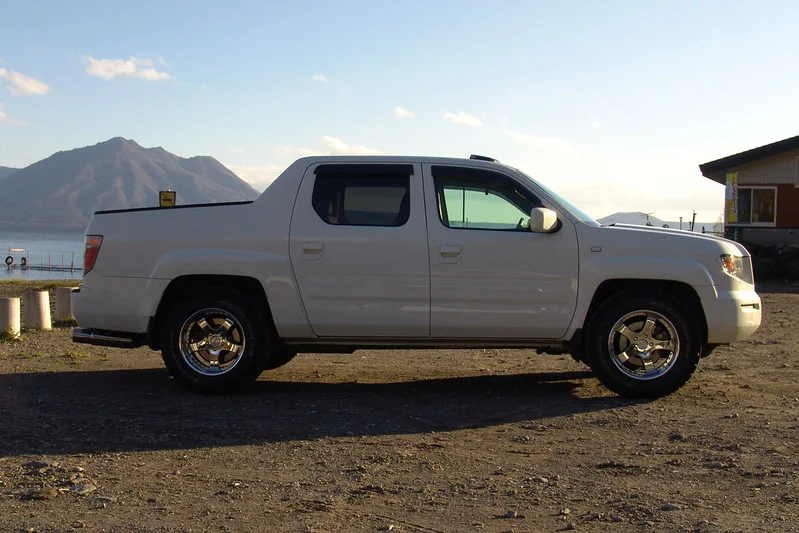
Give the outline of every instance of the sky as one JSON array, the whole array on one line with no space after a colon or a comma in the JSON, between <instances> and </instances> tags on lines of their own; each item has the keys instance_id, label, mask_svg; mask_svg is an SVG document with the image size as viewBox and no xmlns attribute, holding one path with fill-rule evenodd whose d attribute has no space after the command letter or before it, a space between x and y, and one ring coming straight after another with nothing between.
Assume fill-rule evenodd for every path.
<instances>
[{"instance_id":1,"label":"sky","mask_svg":"<svg viewBox=\"0 0 799 533\"><path fill-rule=\"evenodd\" d=\"M722 213L724 188L700 175L699 164L799 134L799 30L799 2L791 1L446 1L225 1L0 1L0 166L25 167L57 151L95 144L120 135L147 147L161 146L179 156L211 155L261 190L297 157L314 154L385 154L463 157L480 153L520 168L596 218L624 211L649 212L661 220L691 219L714 222Z\"/></svg>"}]
</instances>

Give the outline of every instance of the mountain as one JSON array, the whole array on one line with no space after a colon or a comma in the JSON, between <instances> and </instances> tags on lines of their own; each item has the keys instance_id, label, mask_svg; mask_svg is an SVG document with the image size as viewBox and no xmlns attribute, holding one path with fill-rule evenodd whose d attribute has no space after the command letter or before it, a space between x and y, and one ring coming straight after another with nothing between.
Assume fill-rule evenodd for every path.
<instances>
[{"instance_id":1,"label":"mountain","mask_svg":"<svg viewBox=\"0 0 799 533\"><path fill-rule=\"evenodd\" d=\"M2 180L15 172L20 169L0 166L0 180Z\"/></svg>"},{"instance_id":2,"label":"mountain","mask_svg":"<svg viewBox=\"0 0 799 533\"><path fill-rule=\"evenodd\" d=\"M597 220L599 222L604 225L616 223L620 224L649 225L661 227L666 223L651 215L641 212L626 212L624 213L616 213Z\"/></svg>"},{"instance_id":3,"label":"mountain","mask_svg":"<svg viewBox=\"0 0 799 533\"><path fill-rule=\"evenodd\" d=\"M250 200L256 198L259 193L212 157L202 156L181 158L160 147L146 149L132 140L116 137L96 145L60 152L16 172L0 182L0 228L13 229L80 230L85 228L93 212L100 210L158 206L158 191L169 189L176 191L178 205Z\"/></svg>"},{"instance_id":4,"label":"mountain","mask_svg":"<svg viewBox=\"0 0 799 533\"><path fill-rule=\"evenodd\" d=\"M691 219L686 217L681 223L678 221L664 221L650 214L647 219L647 214L642 212L627 212L623 213L617 213L596 220L602 224L606 225L615 223L620 224L647 225L647 220L652 226L661 227L667 226L673 229L677 229L690 230ZM701 232L703 227L707 232L717 231L721 231L714 222L704 222L696 221L694 225L694 231Z\"/></svg>"}]
</instances>

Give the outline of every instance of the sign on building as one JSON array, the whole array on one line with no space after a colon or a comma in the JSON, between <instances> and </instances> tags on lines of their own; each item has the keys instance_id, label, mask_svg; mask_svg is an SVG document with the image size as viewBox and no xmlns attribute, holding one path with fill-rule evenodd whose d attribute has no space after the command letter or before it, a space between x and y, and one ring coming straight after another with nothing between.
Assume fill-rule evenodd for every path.
<instances>
[{"instance_id":1,"label":"sign on building","mask_svg":"<svg viewBox=\"0 0 799 533\"><path fill-rule=\"evenodd\" d=\"M737 188L738 180L738 176L737 172L726 173L725 205L725 219L727 224L737 224L738 220L737 214L738 200L738 192Z\"/></svg>"}]
</instances>

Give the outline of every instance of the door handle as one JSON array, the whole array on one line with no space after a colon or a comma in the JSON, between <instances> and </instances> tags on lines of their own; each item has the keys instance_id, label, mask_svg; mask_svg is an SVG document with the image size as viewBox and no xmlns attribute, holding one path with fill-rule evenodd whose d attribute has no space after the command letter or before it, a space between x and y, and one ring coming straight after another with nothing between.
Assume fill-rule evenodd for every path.
<instances>
[{"instance_id":1,"label":"door handle","mask_svg":"<svg viewBox=\"0 0 799 533\"><path fill-rule=\"evenodd\" d=\"M303 254L321 254L324 248L322 243L304 243L302 248Z\"/></svg>"},{"instance_id":2,"label":"door handle","mask_svg":"<svg viewBox=\"0 0 799 533\"><path fill-rule=\"evenodd\" d=\"M442 246L440 249L440 253L442 257L456 257L461 255L462 251L460 246Z\"/></svg>"}]
</instances>

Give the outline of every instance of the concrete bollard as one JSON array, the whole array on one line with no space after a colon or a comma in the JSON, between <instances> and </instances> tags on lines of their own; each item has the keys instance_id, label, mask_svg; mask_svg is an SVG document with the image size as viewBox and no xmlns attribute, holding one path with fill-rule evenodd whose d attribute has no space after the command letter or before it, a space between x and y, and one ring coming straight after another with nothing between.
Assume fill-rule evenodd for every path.
<instances>
[{"instance_id":1,"label":"concrete bollard","mask_svg":"<svg viewBox=\"0 0 799 533\"><path fill-rule=\"evenodd\" d=\"M52 329L50 310L50 303L48 291L35 291L30 293L25 294L23 298L24 310L23 328L27 329L40 328L38 329L48 330Z\"/></svg>"},{"instance_id":2,"label":"concrete bollard","mask_svg":"<svg viewBox=\"0 0 799 533\"><path fill-rule=\"evenodd\" d=\"M55 322L61 322L75 319L72 312L72 298L71 296L73 288L71 287L56 287L56 303Z\"/></svg>"},{"instance_id":3,"label":"concrete bollard","mask_svg":"<svg viewBox=\"0 0 799 533\"><path fill-rule=\"evenodd\" d=\"M8 331L15 338L20 336L20 298L0 298L0 333Z\"/></svg>"}]
</instances>

